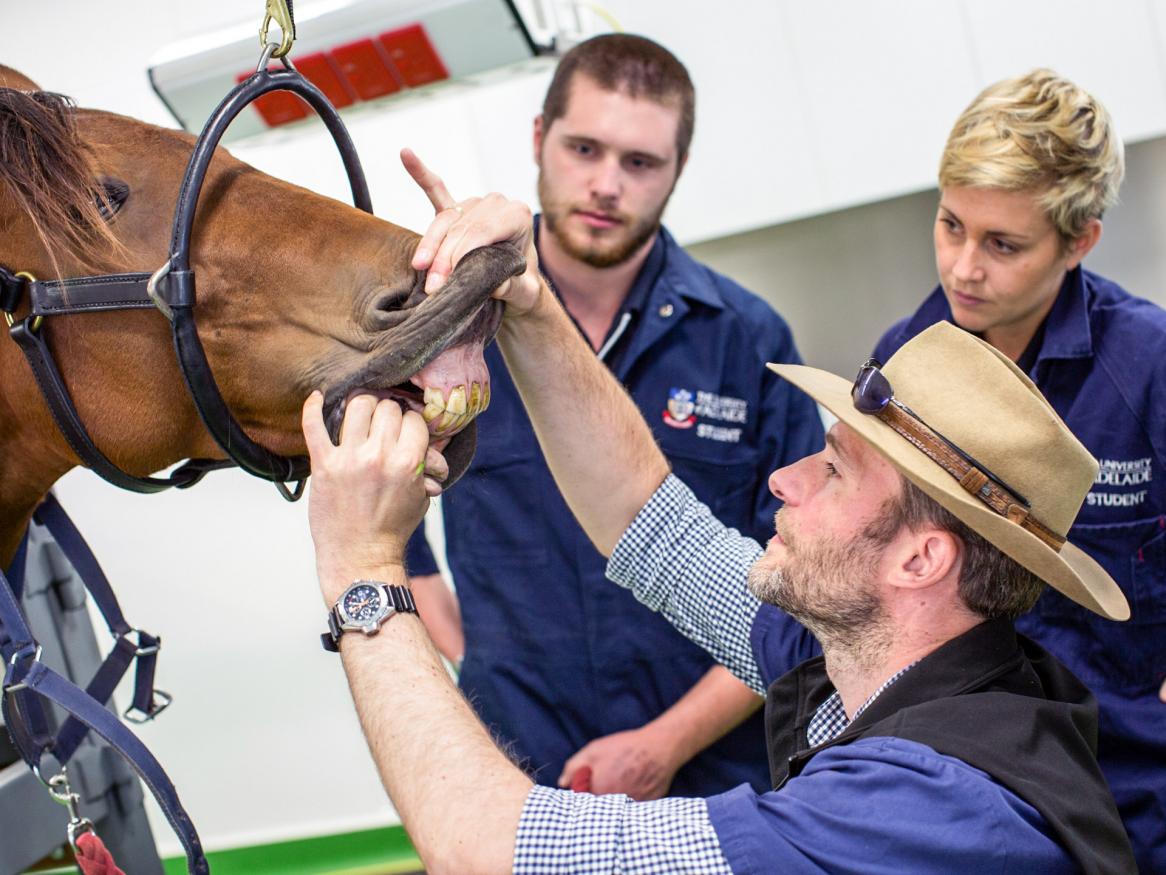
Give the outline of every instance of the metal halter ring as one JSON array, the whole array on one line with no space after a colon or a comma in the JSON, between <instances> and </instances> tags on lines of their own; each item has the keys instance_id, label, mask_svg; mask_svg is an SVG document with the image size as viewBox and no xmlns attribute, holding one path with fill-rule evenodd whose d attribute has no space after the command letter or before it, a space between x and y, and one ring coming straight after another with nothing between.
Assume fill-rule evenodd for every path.
<instances>
[{"instance_id":1,"label":"metal halter ring","mask_svg":"<svg viewBox=\"0 0 1166 875\"><path fill-rule=\"evenodd\" d=\"M43 316L34 316L30 324L29 330L34 333L39 329L43 321ZM27 271L21 271L13 274L15 277L25 279L32 283L37 281L35 276ZM5 312L4 318L8 327L11 328L14 324L14 318L11 313Z\"/></svg>"},{"instance_id":2,"label":"metal halter ring","mask_svg":"<svg viewBox=\"0 0 1166 875\"><path fill-rule=\"evenodd\" d=\"M169 274L172 265L170 259L166 259L168 260L156 271L152 274L147 283L147 292L157 308L169 321L173 322L174 316L172 308L169 305L160 295L157 290L157 283Z\"/></svg>"}]
</instances>

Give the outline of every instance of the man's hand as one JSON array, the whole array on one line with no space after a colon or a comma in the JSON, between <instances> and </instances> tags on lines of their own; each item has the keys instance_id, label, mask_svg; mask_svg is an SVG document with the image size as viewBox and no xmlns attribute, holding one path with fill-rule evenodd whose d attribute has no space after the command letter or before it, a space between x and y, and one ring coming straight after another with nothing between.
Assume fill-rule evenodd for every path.
<instances>
[{"instance_id":1,"label":"man's hand","mask_svg":"<svg viewBox=\"0 0 1166 875\"><path fill-rule=\"evenodd\" d=\"M413 411L404 414L396 401L364 395L353 397L347 404L339 446L332 445L322 417L323 395L314 391L303 406L302 425L312 468L309 510L309 523L316 549L317 569L326 603L330 606L350 582L358 578L383 579L389 572L402 569L405 544L423 516L429 501L424 471L429 464L444 466L444 461L435 450L428 450L429 432L421 416Z\"/></svg>"},{"instance_id":2,"label":"man's hand","mask_svg":"<svg viewBox=\"0 0 1166 875\"><path fill-rule=\"evenodd\" d=\"M676 772L683 763L673 761L667 741L654 732L650 725L638 729L614 733L590 742L567 761L558 780L559 787L571 787L583 768L590 768L589 791L596 794L623 793L639 801L658 799L665 795Z\"/></svg>"},{"instance_id":3,"label":"man's hand","mask_svg":"<svg viewBox=\"0 0 1166 875\"><path fill-rule=\"evenodd\" d=\"M481 246L499 243L511 243L526 255L527 269L521 276L508 279L493 295L506 302L508 314L521 315L531 310L538 301L541 283L533 234L532 216L528 206L496 194L457 202L448 191L440 177L427 168L410 149L401 151L402 163L411 176L423 190L436 211L436 216L419 243L412 261L413 269L427 271L425 292L434 292L446 281L454 267L465 254Z\"/></svg>"}]
</instances>

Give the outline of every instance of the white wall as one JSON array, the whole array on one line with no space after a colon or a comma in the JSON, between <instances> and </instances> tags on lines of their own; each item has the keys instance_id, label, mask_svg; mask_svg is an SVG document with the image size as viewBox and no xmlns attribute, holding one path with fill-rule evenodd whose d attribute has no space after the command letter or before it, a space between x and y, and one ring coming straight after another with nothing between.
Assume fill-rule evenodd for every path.
<instances>
[{"instance_id":1,"label":"white wall","mask_svg":"<svg viewBox=\"0 0 1166 875\"><path fill-rule=\"evenodd\" d=\"M805 361L847 376L870 354L881 333L894 321L912 312L937 281L930 237L939 193L931 190L689 246L689 252L767 298L790 324ZM1166 307L1166 166L1166 137L1127 147L1127 174L1118 205L1105 217L1102 240L1084 263L1087 268L1117 281L1133 293Z\"/></svg>"},{"instance_id":2,"label":"white wall","mask_svg":"<svg viewBox=\"0 0 1166 875\"><path fill-rule=\"evenodd\" d=\"M699 89L697 134L690 163L669 210L668 222L698 255L770 297L793 325L806 360L848 374L888 322L909 310L934 281L929 242L934 196L929 187L947 126L983 83L1040 64L1051 64L1097 91L1132 138L1147 139L1166 131L1166 8L1162 0L1028 0L950 0L725 2L681 7L666 0L604 2L625 27L659 38L687 62ZM130 619L165 638L158 682L177 696L172 710L140 733L171 773L208 847L217 848L373 826L394 819L365 752L338 662L317 647L323 612L314 579L304 506L282 503L269 485L236 473L213 474L193 491L144 498L116 490L80 470L62 480L60 494L116 584ZM388 116L366 110L348 116L370 174L378 210L404 225L423 227L430 211L394 165L398 145L415 145L460 193L495 189L534 199L528 130L549 72L536 64L507 77L447 86L406 99ZM0 60L85 103L169 123L142 72L156 46L226 22L260 18L261 1L209 0L200 3L69 0L0 0ZM1166 141L1156 139L1130 149L1130 178L1091 265L1162 302L1166 275L1160 243L1166 230ZM233 148L243 158L322 190L343 191L338 164L312 132L278 133ZM161 844L168 854L178 850L160 817L155 819Z\"/></svg>"}]
</instances>

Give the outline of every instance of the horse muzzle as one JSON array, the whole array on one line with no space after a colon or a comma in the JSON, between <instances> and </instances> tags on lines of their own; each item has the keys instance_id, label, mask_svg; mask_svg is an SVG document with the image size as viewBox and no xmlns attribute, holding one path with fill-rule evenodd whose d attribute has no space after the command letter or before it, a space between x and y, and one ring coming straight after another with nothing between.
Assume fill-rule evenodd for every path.
<instances>
[{"instance_id":1,"label":"horse muzzle","mask_svg":"<svg viewBox=\"0 0 1166 875\"><path fill-rule=\"evenodd\" d=\"M337 444L348 400L361 393L392 399L423 416L433 439L452 438L445 452L451 470L446 485L450 485L471 461L476 438L472 422L490 403L489 375L483 357L485 346L493 339L502 321L503 304L491 298L492 292L507 279L525 271L525 258L512 247L501 245L477 249L463 257L443 288L406 311L405 317L379 334L373 356L358 370L325 389L325 419L332 441Z\"/></svg>"}]
</instances>

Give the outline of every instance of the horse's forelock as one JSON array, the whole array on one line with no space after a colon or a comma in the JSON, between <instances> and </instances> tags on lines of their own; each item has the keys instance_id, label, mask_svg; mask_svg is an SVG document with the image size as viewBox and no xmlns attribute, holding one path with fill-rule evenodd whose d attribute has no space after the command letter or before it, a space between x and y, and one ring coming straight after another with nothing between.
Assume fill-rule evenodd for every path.
<instances>
[{"instance_id":1,"label":"horse's forelock","mask_svg":"<svg viewBox=\"0 0 1166 875\"><path fill-rule=\"evenodd\" d=\"M120 251L121 247L103 219L99 207L104 190L93 167L91 152L78 136L71 99L63 95L41 91L24 91L0 86L0 186L5 187L17 208L26 214L55 266L67 255L69 260L84 268L100 269L106 266L105 252Z\"/></svg>"}]
</instances>

